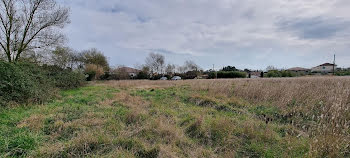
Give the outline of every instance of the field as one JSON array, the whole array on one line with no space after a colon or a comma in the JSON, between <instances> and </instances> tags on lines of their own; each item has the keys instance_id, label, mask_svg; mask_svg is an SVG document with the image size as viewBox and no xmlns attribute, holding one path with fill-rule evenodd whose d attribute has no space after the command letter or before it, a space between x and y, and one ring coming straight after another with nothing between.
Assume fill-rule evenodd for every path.
<instances>
[{"instance_id":1,"label":"field","mask_svg":"<svg viewBox=\"0 0 350 158\"><path fill-rule=\"evenodd\" d=\"M94 82L82 88L60 92L56 99L42 105L26 105L0 109L0 157L350 157L350 108L350 78L342 77L306 77L304 78L270 79L203 80L171 81L124 81Z\"/></svg>"}]
</instances>

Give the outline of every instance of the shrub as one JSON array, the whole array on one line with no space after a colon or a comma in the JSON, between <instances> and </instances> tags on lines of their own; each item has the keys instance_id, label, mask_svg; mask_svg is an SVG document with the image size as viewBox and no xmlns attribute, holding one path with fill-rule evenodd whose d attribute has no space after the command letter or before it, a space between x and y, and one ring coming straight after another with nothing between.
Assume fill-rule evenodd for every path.
<instances>
[{"instance_id":1,"label":"shrub","mask_svg":"<svg viewBox=\"0 0 350 158\"><path fill-rule=\"evenodd\" d=\"M87 64L85 68L85 74L88 75L87 80L90 81L98 79L103 75L104 75L104 71L103 67L97 65L91 64Z\"/></svg>"},{"instance_id":2,"label":"shrub","mask_svg":"<svg viewBox=\"0 0 350 158\"><path fill-rule=\"evenodd\" d=\"M214 78L215 78L217 74L217 78L246 78L247 75L246 72L232 71L219 71L217 72L210 72L209 74L209 78L213 79Z\"/></svg>"},{"instance_id":3,"label":"shrub","mask_svg":"<svg viewBox=\"0 0 350 158\"><path fill-rule=\"evenodd\" d=\"M350 76L350 71L339 71L334 74L337 76Z\"/></svg>"},{"instance_id":4,"label":"shrub","mask_svg":"<svg viewBox=\"0 0 350 158\"><path fill-rule=\"evenodd\" d=\"M272 70L267 73L267 77L282 77L279 71L275 70Z\"/></svg>"},{"instance_id":5,"label":"shrub","mask_svg":"<svg viewBox=\"0 0 350 158\"><path fill-rule=\"evenodd\" d=\"M137 76L137 79L149 79L149 77L148 73L144 72L145 71L140 71Z\"/></svg>"},{"instance_id":6,"label":"shrub","mask_svg":"<svg viewBox=\"0 0 350 158\"><path fill-rule=\"evenodd\" d=\"M52 82L45 74L43 70L39 67L35 65L26 63L9 63L0 61L0 104L4 106L7 103L12 101L20 103L29 102L41 102L49 99L55 91L54 86Z\"/></svg>"},{"instance_id":7,"label":"shrub","mask_svg":"<svg viewBox=\"0 0 350 158\"><path fill-rule=\"evenodd\" d=\"M67 89L75 88L79 87L83 85L85 80L85 76L83 73L71 70L72 69L64 69L60 68L57 66L44 66L44 68L46 71L47 75L53 82L56 88Z\"/></svg>"},{"instance_id":8,"label":"shrub","mask_svg":"<svg viewBox=\"0 0 350 158\"><path fill-rule=\"evenodd\" d=\"M267 77L295 77L298 75L294 73L289 71L284 71L272 70L267 73Z\"/></svg>"},{"instance_id":9,"label":"shrub","mask_svg":"<svg viewBox=\"0 0 350 158\"><path fill-rule=\"evenodd\" d=\"M4 106L10 102L23 103L38 103L46 101L52 98L58 88L65 89L71 88L75 88L81 86L84 82L85 78L83 74L78 72L73 71L68 69L62 69L56 66L44 66L42 67L34 64L26 63L11 63L0 61L0 105Z\"/></svg>"}]
</instances>

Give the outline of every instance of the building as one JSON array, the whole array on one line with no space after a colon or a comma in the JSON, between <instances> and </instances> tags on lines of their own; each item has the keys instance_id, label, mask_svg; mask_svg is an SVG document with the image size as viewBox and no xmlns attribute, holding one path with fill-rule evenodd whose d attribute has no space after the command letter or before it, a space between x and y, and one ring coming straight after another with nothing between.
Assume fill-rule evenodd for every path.
<instances>
[{"instance_id":1,"label":"building","mask_svg":"<svg viewBox=\"0 0 350 158\"><path fill-rule=\"evenodd\" d=\"M296 67L292 68L286 70L292 72L299 74L307 74L311 72L311 70L306 68L299 67Z\"/></svg>"},{"instance_id":2,"label":"building","mask_svg":"<svg viewBox=\"0 0 350 158\"><path fill-rule=\"evenodd\" d=\"M137 77L138 73L142 71L140 70L128 67L119 67L117 70L117 72L122 73L126 73L132 78L133 78Z\"/></svg>"},{"instance_id":3,"label":"building","mask_svg":"<svg viewBox=\"0 0 350 158\"><path fill-rule=\"evenodd\" d=\"M261 71L253 71L249 72L250 76L249 74L250 78L261 78Z\"/></svg>"},{"instance_id":4,"label":"building","mask_svg":"<svg viewBox=\"0 0 350 158\"><path fill-rule=\"evenodd\" d=\"M324 63L324 64L317 66L311 69L311 72L316 73L333 73L333 71L337 69L337 65L329 63Z\"/></svg>"}]
</instances>

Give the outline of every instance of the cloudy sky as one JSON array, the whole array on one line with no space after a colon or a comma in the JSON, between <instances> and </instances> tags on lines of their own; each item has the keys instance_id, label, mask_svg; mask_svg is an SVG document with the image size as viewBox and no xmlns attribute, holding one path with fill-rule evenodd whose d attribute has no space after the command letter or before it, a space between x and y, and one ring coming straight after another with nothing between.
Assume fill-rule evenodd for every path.
<instances>
[{"instance_id":1,"label":"cloudy sky","mask_svg":"<svg viewBox=\"0 0 350 158\"><path fill-rule=\"evenodd\" d=\"M111 65L120 65L133 66L137 64L143 64L145 57L151 52L161 53L165 56L167 62L180 65L186 60L192 60L205 69L211 68L214 63L218 68L227 65L233 65L239 68L264 69L271 64L280 68L286 68L298 66L305 67L312 67L327 62L332 62L333 54L337 53L337 64L342 67L350 67L350 0L60 0L61 3L71 8L71 23L63 30L68 39L67 45L77 50L96 48L104 52L109 58Z\"/></svg>"}]
</instances>

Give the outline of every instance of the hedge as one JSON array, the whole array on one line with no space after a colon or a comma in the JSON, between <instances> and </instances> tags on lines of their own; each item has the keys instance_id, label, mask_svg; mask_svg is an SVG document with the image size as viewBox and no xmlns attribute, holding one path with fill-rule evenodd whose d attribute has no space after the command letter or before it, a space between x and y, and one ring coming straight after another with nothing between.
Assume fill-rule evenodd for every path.
<instances>
[{"instance_id":1,"label":"hedge","mask_svg":"<svg viewBox=\"0 0 350 158\"><path fill-rule=\"evenodd\" d=\"M57 90L61 88L63 89L74 88L80 86L84 83L85 78L81 73L70 70L56 69L53 72L53 68L44 67L33 64L27 63L12 63L0 61L0 106L6 106L15 103L41 103L47 101L53 97Z\"/></svg>"},{"instance_id":2,"label":"hedge","mask_svg":"<svg viewBox=\"0 0 350 158\"><path fill-rule=\"evenodd\" d=\"M216 78L217 75L217 78L245 78L247 77L247 73L246 72L232 71L219 71L217 72L213 72L209 73L209 78L214 79L212 78Z\"/></svg>"}]
</instances>

